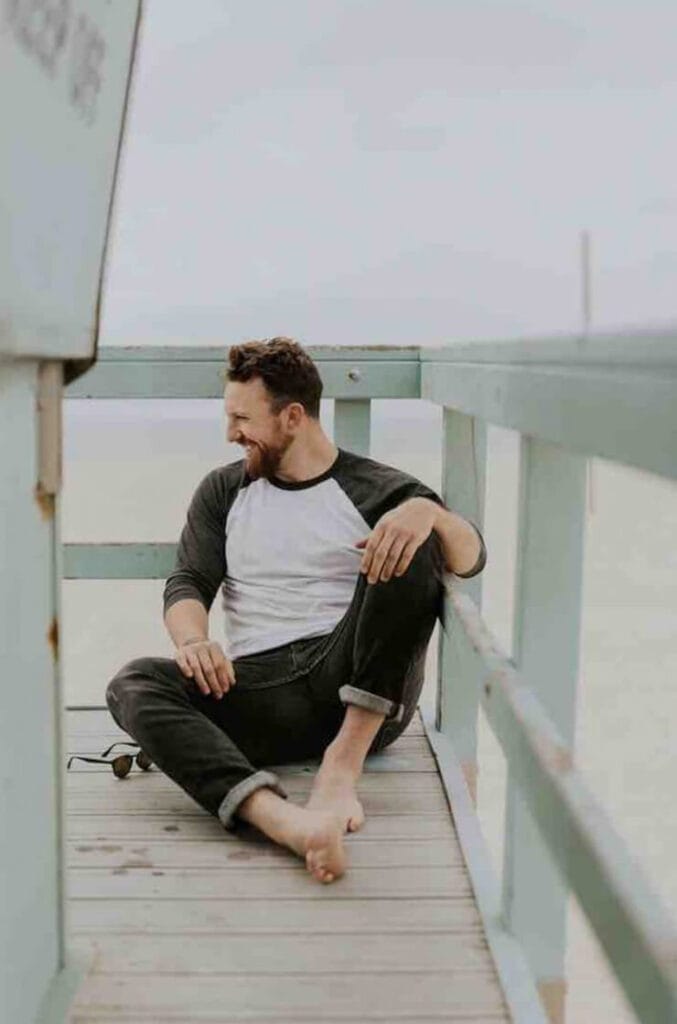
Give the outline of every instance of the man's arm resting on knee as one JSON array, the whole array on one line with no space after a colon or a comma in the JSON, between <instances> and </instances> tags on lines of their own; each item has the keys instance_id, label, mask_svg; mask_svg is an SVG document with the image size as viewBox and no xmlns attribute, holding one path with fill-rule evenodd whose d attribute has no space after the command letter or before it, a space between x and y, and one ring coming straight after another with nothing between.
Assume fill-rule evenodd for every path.
<instances>
[{"instance_id":1,"label":"man's arm resting on knee","mask_svg":"<svg viewBox=\"0 0 677 1024\"><path fill-rule=\"evenodd\" d=\"M433 528L438 535L443 547L447 569L459 577L471 577L482 571L486 562L486 549L482 538L477 528L457 513L430 502L435 510L435 518Z\"/></svg>"},{"instance_id":2,"label":"man's arm resting on knee","mask_svg":"<svg viewBox=\"0 0 677 1024\"><path fill-rule=\"evenodd\" d=\"M482 571L486 562L486 548L478 528L458 514L428 498L416 496L405 501L382 516L369 537L360 541L356 546L364 550L360 571L367 574L368 582L375 583L379 578L385 581L406 571L418 547L425 542L433 531L439 536L447 571L462 577L471 577Z\"/></svg>"},{"instance_id":3,"label":"man's arm resting on knee","mask_svg":"<svg viewBox=\"0 0 677 1024\"><path fill-rule=\"evenodd\" d=\"M213 694L218 700L236 683L233 664L225 656L220 644L216 641L208 641L208 613L204 605L198 599L186 598L174 602L167 610L164 617L165 626L176 646L175 659L186 677L195 679L201 691L206 695Z\"/></svg>"},{"instance_id":4,"label":"man's arm resting on knee","mask_svg":"<svg viewBox=\"0 0 677 1024\"><path fill-rule=\"evenodd\" d=\"M192 640L206 640L208 636L208 612L202 603L196 599L187 598L179 600L170 606L164 616L165 625L174 643L177 648Z\"/></svg>"}]
</instances>

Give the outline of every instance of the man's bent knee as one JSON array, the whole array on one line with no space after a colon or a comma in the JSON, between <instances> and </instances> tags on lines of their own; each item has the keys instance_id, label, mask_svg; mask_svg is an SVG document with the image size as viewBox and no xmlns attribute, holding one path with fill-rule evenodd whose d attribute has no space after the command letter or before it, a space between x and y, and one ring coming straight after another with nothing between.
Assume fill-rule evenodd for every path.
<instances>
[{"instance_id":1,"label":"man's bent knee","mask_svg":"<svg viewBox=\"0 0 677 1024\"><path fill-rule=\"evenodd\" d=\"M106 689L106 703L113 717L122 729L127 727L123 724L123 719L128 718L130 709L147 695L149 688L157 684L158 676L158 662L167 660L148 657L140 657L129 662L122 667L110 681Z\"/></svg>"}]
</instances>

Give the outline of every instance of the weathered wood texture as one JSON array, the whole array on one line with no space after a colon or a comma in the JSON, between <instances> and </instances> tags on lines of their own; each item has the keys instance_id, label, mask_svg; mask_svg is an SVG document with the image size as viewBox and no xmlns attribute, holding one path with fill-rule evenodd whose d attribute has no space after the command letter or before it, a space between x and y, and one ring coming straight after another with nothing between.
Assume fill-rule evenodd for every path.
<instances>
[{"instance_id":1,"label":"weathered wood texture","mask_svg":"<svg viewBox=\"0 0 677 1024\"><path fill-rule=\"evenodd\" d=\"M362 831L346 838L350 866L345 876L331 886L320 886L308 875L302 861L257 833L230 834L157 768L145 773L136 768L125 780L117 780L108 767L75 762L68 775L67 880L70 953L88 964L88 973L71 1009L70 1024L130 1021L185 1022L397 1021L401 1024L439 1020L477 1024L510 1020L434 761L418 717L390 750L369 760L359 786L368 819ZM68 751L100 754L106 745L123 735L105 711L68 711ZM281 766L278 770L292 798L303 798L310 790L314 765Z\"/></svg>"}]
</instances>

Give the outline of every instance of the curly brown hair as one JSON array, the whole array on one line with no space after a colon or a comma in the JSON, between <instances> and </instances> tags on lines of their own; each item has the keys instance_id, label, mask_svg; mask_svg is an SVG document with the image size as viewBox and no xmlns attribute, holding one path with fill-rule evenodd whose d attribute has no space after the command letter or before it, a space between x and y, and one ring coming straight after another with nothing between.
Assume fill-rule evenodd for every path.
<instances>
[{"instance_id":1,"label":"curly brown hair","mask_svg":"<svg viewBox=\"0 0 677 1024\"><path fill-rule=\"evenodd\" d=\"M286 337L276 337L266 340L255 340L230 347L228 354L229 366L227 372L227 381L246 381L258 377L262 380L269 394L272 411L276 414L290 402L298 402L303 405L308 416L318 420L320 413L320 402L323 386L316 365L298 342Z\"/></svg>"}]
</instances>

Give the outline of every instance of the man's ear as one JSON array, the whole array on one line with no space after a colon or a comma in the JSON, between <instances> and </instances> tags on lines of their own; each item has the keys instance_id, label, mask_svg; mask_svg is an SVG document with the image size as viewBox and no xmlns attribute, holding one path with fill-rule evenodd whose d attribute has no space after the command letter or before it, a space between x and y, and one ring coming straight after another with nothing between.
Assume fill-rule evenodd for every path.
<instances>
[{"instance_id":1,"label":"man's ear","mask_svg":"<svg viewBox=\"0 0 677 1024\"><path fill-rule=\"evenodd\" d=\"M302 404L297 402L292 402L286 407L288 427L296 431L301 425L305 416L305 410Z\"/></svg>"}]
</instances>

